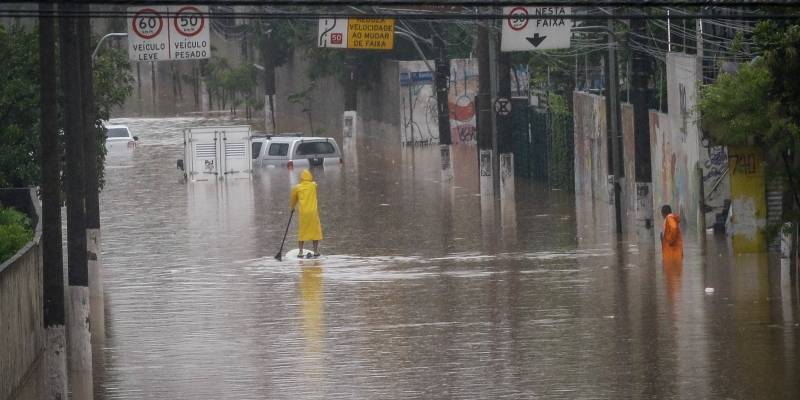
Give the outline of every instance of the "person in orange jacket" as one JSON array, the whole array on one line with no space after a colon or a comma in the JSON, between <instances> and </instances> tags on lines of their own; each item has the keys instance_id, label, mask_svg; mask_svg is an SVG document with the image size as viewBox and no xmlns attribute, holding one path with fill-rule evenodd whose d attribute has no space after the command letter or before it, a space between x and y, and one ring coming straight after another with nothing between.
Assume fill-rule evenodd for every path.
<instances>
[{"instance_id":1,"label":"person in orange jacket","mask_svg":"<svg viewBox=\"0 0 800 400\"><path fill-rule=\"evenodd\" d=\"M318 244L323 238L317 203L317 184L313 181L313 177L309 170L306 169L301 172L300 182L291 189L290 209L294 210L296 207L299 216L298 233L298 240L299 252L298 257L303 257L304 241L312 241L313 247L314 257L319 257Z\"/></svg>"},{"instance_id":2,"label":"person in orange jacket","mask_svg":"<svg viewBox=\"0 0 800 400\"><path fill-rule=\"evenodd\" d=\"M661 237L662 245L662 252L665 262L673 262L682 260L683 256L683 243L680 228L680 219L678 215L673 213L671 207L668 205L664 205L661 210L662 217L664 218L664 225Z\"/></svg>"}]
</instances>

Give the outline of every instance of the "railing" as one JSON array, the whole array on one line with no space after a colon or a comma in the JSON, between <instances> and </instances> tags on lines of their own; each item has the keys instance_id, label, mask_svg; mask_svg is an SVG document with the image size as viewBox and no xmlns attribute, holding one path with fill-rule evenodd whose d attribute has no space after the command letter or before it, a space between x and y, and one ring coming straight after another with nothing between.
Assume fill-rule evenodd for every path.
<instances>
[{"instance_id":1,"label":"railing","mask_svg":"<svg viewBox=\"0 0 800 400\"><path fill-rule=\"evenodd\" d=\"M42 370L44 345L43 334L43 299L41 239L41 213L35 189L0 189L0 203L7 207L13 207L26 212L36 226L34 238L12 257L0 265L0 384L0 400L9 400L34 396L38 389L35 376L40 375Z\"/></svg>"}]
</instances>

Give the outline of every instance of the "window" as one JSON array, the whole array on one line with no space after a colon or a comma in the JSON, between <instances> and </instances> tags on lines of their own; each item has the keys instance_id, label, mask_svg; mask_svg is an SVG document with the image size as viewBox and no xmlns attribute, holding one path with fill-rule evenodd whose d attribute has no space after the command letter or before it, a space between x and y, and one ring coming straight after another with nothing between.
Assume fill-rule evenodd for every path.
<instances>
[{"instance_id":1,"label":"window","mask_svg":"<svg viewBox=\"0 0 800 400\"><path fill-rule=\"evenodd\" d=\"M127 128L110 128L107 133L107 137L110 138L128 138L129 134Z\"/></svg>"},{"instance_id":2,"label":"window","mask_svg":"<svg viewBox=\"0 0 800 400\"><path fill-rule=\"evenodd\" d=\"M263 144L262 142L252 142L252 157L253 159L257 159L260 153L261 148Z\"/></svg>"},{"instance_id":3,"label":"window","mask_svg":"<svg viewBox=\"0 0 800 400\"><path fill-rule=\"evenodd\" d=\"M299 144L295 152L296 155L318 155L335 154L336 151L332 144L326 141L327 142L307 142Z\"/></svg>"},{"instance_id":4,"label":"window","mask_svg":"<svg viewBox=\"0 0 800 400\"><path fill-rule=\"evenodd\" d=\"M288 153L288 148L289 144L287 143L276 143L270 145L268 153L269 156L286 156Z\"/></svg>"}]
</instances>

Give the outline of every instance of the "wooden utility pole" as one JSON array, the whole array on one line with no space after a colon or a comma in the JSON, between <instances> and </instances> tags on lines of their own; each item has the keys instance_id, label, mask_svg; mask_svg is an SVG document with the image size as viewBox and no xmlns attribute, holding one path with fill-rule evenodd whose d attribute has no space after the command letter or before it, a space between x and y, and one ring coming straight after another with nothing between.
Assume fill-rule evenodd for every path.
<instances>
[{"instance_id":1,"label":"wooden utility pole","mask_svg":"<svg viewBox=\"0 0 800 400\"><path fill-rule=\"evenodd\" d=\"M608 19L608 56L607 69L608 67L607 103L609 119L608 127L609 127L608 135L611 143L612 157L612 163L615 221L616 231L618 235L622 233L622 224L621 186L620 181L623 176L623 171L622 148L620 126L620 108L618 96L619 77L618 70L618 62L616 52L617 41L614 35L614 18Z\"/></svg>"},{"instance_id":2,"label":"wooden utility pole","mask_svg":"<svg viewBox=\"0 0 800 400\"><path fill-rule=\"evenodd\" d=\"M91 37L91 19L87 16L79 17L78 24L79 58L81 66L81 97L84 157L87 258L90 304L90 322L91 342L94 349L102 349L104 342L104 327L103 272L101 256L100 212L99 199L99 172L102 167L98 162L98 154L99 146L103 146L105 141L101 131L97 126L97 109L95 103L93 89L93 66L92 53L94 48ZM80 6L82 14L88 15L90 6L85 4ZM96 360L101 361L101 357L95 357Z\"/></svg>"},{"instance_id":3,"label":"wooden utility pole","mask_svg":"<svg viewBox=\"0 0 800 400\"><path fill-rule=\"evenodd\" d=\"M491 82L491 62L489 52L489 32L486 21L477 21L477 36L476 40L479 75L479 85L477 99L477 141L479 153L480 187L481 196L493 198L494 189L493 182L493 128Z\"/></svg>"},{"instance_id":4,"label":"wooden utility pole","mask_svg":"<svg viewBox=\"0 0 800 400\"><path fill-rule=\"evenodd\" d=\"M42 252L44 317L46 356L45 355L46 375L45 400L67 399L66 346L62 240L60 166L61 151L58 136L56 94L57 90L56 71L55 40L53 8L52 4L40 3L39 29L40 95L40 140L41 156L40 160L42 213Z\"/></svg>"},{"instance_id":5,"label":"wooden utility pole","mask_svg":"<svg viewBox=\"0 0 800 400\"><path fill-rule=\"evenodd\" d=\"M452 153L452 144L449 109L449 92L450 70L450 61L447 52L447 45L442 36L434 30L434 38L433 36L434 47L437 53L436 66L436 77L435 84L437 100L439 142L440 148L442 182L447 183L452 182L453 178Z\"/></svg>"},{"instance_id":6,"label":"wooden utility pole","mask_svg":"<svg viewBox=\"0 0 800 400\"><path fill-rule=\"evenodd\" d=\"M64 100L63 108L66 157L67 242L68 276L69 289L68 296L68 318L69 384L73 399L91 399L93 394L92 390L91 349L89 325L89 298L87 256L84 167L84 149L82 115L82 86L79 52L78 34L75 17L65 16L59 20L60 40L61 81ZM79 9L74 4L65 3L58 6L59 10L73 15Z\"/></svg>"},{"instance_id":7,"label":"wooden utility pole","mask_svg":"<svg viewBox=\"0 0 800 400\"><path fill-rule=\"evenodd\" d=\"M357 73L357 65L353 51L354 50L345 50L345 68L344 97L344 111L357 111L357 81L356 77Z\"/></svg>"},{"instance_id":8,"label":"wooden utility pole","mask_svg":"<svg viewBox=\"0 0 800 400\"><path fill-rule=\"evenodd\" d=\"M275 78L275 49L274 36L272 33L272 28L268 27L264 37L261 52L261 56L264 69L264 85L265 101L264 105L265 121L265 133L274 135L277 131L275 117L275 102L274 100L276 91Z\"/></svg>"},{"instance_id":9,"label":"wooden utility pole","mask_svg":"<svg viewBox=\"0 0 800 400\"><path fill-rule=\"evenodd\" d=\"M647 36L645 20L636 18L630 20L631 33L629 43L636 45L631 50L631 101L634 114L634 156L635 176L627 179L635 179L636 212L636 229L640 239L652 239L653 216L652 197L652 179L649 122L649 98L648 79L650 68L650 57L642 50L646 45L642 38Z\"/></svg>"}]
</instances>

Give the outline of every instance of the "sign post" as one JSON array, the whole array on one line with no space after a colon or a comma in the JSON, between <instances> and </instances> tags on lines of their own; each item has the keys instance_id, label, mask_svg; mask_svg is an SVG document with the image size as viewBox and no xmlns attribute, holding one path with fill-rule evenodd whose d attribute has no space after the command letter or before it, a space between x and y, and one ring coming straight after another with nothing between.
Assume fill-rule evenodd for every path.
<instances>
[{"instance_id":1,"label":"sign post","mask_svg":"<svg viewBox=\"0 0 800 400\"><path fill-rule=\"evenodd\" d=\"M522 51L570 48L571 32L573 21L563 17L571 14L573 8L556 6L528 7L504 7L503 12L506 17L502 23L501 51L505 52L514 51Z\"/></svg>"}]
</instances>

